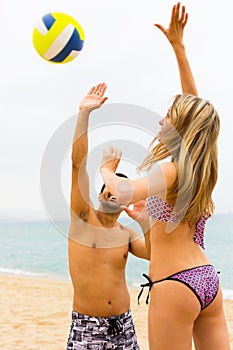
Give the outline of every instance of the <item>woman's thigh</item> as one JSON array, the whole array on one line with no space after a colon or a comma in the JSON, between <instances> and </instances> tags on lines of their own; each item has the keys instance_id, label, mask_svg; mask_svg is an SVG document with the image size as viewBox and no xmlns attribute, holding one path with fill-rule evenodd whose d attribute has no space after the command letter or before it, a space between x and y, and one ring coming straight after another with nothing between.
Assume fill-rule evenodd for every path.
<instances>
[{"instance_id":1,"label":"woman's thigh","mask_svg":"<svg viewBox=\"0 0 233 350\"><path fill-rule=\"evenodd\" d=\"M152 286L150 293L150 301L148 321L149 343L150 350L163 350L167 349L172 350L191 350L192 344L193 325L200 312L200 303L192 290L182 283L175 281L163 281Z\"/></svg>"},{"instance_id":2,"label":"woman's thigh","mask_svg":"<svg viewBox=\"0 0 233 350\"><path fill-rule=\"evenodd\" d=\"M222 292L220 288L216 297L212 303L201 312L194 324L194 329L193 333L196 350L228 350L230 349L228 332L223 307Z\"/></svg>"}]
</instances>

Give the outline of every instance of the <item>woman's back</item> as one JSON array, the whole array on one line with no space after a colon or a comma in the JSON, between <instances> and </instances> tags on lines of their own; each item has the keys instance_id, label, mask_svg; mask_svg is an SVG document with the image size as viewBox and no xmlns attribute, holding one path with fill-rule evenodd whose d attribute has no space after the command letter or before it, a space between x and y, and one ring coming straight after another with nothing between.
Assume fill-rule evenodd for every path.
<instances>
[{"instance_id":1,"label":"woman's back","mask_svg":"<svg viewBox=\"0 0 233 350\"><path fill-rule=\"evenodd\" d=\"M190 227L187 223L182 222L177 224L175 228L170 232L168 232L170 223L158 221L152 219L152 226L150 234L151 251L150 264L150 276L154 281L165 277L169 275L188 268L210 263L209 261L198 244L194 240L195 229Z\"/></svg>"}]
</instances>

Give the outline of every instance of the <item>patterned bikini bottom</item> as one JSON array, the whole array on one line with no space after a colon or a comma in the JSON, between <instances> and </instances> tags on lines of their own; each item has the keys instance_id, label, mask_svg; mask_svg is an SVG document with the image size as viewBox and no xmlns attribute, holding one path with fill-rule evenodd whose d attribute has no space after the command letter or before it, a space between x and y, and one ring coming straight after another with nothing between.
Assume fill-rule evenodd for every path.
<instances>
[{"instance_id":1,"label":"patterned bikini bottom","mask_svg":"<svg viewBox=\"0 0 233 350\"><path fill-rule=\"evenodd\" d=\"M196 296L199 301L201 306L201 310L207 307L215 298L217 294L219 286L219 280L218 273L212 265L203 265L178 272L172 275L160 280L153 282L150 277L145 274L142 275L148 280L148 283L142 284L141 285L142 288L138 296L138 303L144 288L145 287L149 287L149 291L147 297L146 302L148 305L149 297L149 293L153 285L167 280L176 281L185 284Z\"/></svg>"}]
</instances>

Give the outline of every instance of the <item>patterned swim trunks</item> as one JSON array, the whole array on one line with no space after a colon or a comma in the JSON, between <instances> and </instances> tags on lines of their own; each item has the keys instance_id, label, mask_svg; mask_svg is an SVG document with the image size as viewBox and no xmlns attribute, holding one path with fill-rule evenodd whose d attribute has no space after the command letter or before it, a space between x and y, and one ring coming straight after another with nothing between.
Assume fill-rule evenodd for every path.
<instances>
[{"instance_id":1,"label":"patterned swim trunks","mask_svg":"<svg viewBox=\"0 0 233 350\"><path fill-rule=\"evenodd\" d=\"M130 310L125 313L117 316L107 317L94 317L85 315L72 311L72 322L66 350L108 350L112 349L123 350L139 350L132 317Z\"/></svg>"}]
</instances>

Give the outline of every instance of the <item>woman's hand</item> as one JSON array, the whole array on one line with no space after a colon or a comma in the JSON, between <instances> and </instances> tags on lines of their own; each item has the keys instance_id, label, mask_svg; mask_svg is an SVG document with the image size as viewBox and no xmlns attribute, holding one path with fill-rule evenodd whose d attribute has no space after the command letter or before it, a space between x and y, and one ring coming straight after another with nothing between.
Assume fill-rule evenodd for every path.
<instances>
[{"instance_id":1,"label":"woman's hand","mask_svg":"<svg viewBox=\"0 0 233 350\"><path fill-rule=\"evenodd\" d=\"M188 13L186 13L185 6L182 6L182 9L180 9L180 2L177 3L177 4L173 6L170 24L168 29L165 29L162 25L158 24L154 25L161 30L165 35L173 47L177 45L182 45L183 47L183 36L184 28L187 22L188 18Z\"/></svg>"},{"instance_id":2,"label":"woman's hand","mask_svg":"<svg viewBox=\"0 0 233 350\"><path fill-rule=\"evenodd\" d=\"M103 154L101 163L100 168L100 172L103 172L105 168L106 169L110 170L111 172L115 173L121 159L122 153L122 151L113 147L109 147L108 150L103 150Z\"/></svg>"},{"instance_id":3,"label":"woman's hand","mask_svg":"<svg viewBox=\"0 0 233 350\"><path fill-rule=\"evenodd\" d=\"M80 103L79 110L82 111L90 112L95 109L98 109L107 99L107 97L104 97L105 92L107 87L105 83L101 83L96 86L92 87L88 93L83 99Z\"/></svg>"}]
</instances>

